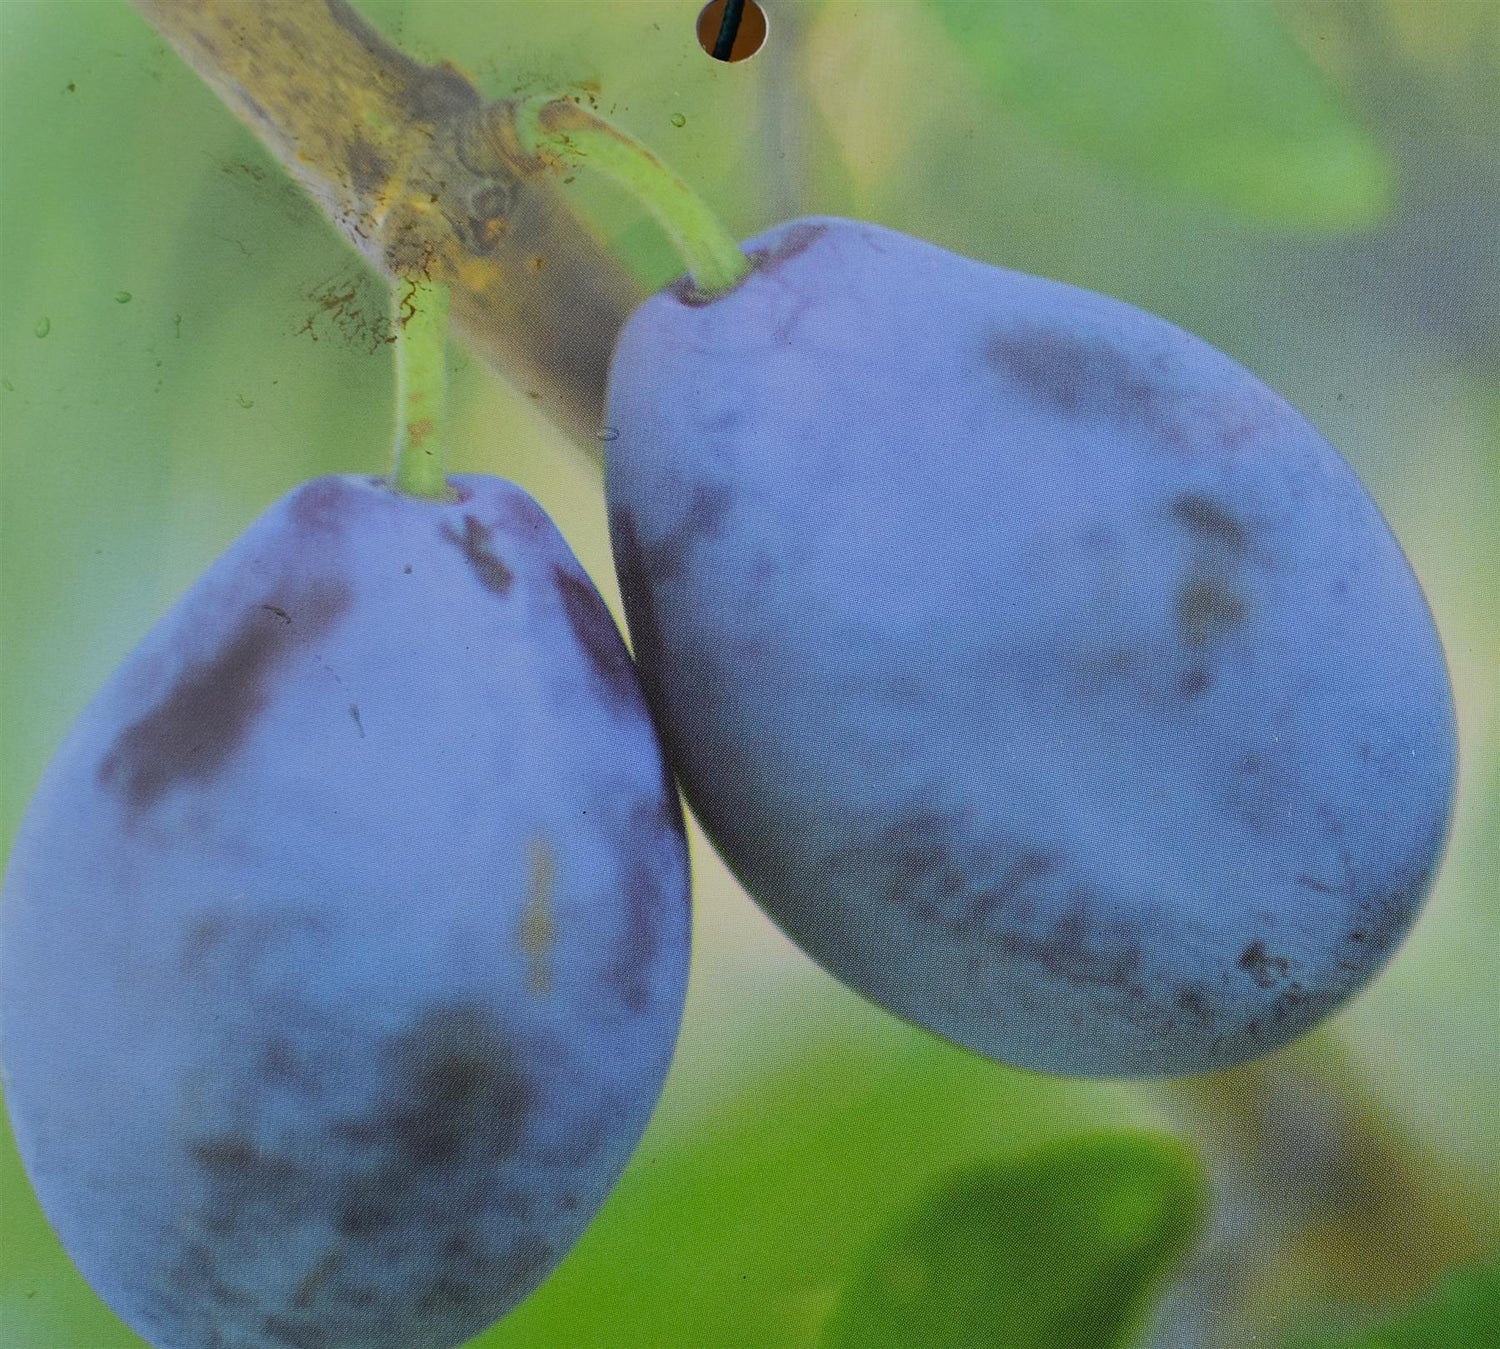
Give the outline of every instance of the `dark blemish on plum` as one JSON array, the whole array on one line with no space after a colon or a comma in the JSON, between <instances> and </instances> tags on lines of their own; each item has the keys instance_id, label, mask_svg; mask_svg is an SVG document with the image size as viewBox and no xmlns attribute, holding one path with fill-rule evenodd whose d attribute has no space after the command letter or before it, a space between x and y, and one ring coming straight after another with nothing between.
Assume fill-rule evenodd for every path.
<instances>
[{"instance_id":1,"label":"dark blemish on plum","mask_svg":"<svg viewBox=\"0 0 1500 1349\"><path fill-rule=\"evenodd\" d=\"M685 528L697 537L713 537L719 534L728 515L733 498L733 491L722 483L694 483L686 516Z\"/></svg>"},{"instance_id":2,"label":"dark blemish on plum","mask_svg":"<svg viewBox=\"0 0 1500 1349\"><path fill-rule=\"evenodd\" d=\"M467 1311L480 1295L480 1290L463 1280L446 1275L439 1275L416 1301L416 1310L425 1317L440 1311Z\"/></svg>"},{"instance_id":3,"label":"dark blemish on plum","mask_svg":"<svg viewBox=\"0 0 1500 1349\"><path fill-rule=\"evenodd\" d=\"M211 1247L197 1240L188 1243L168 1275L167 1286L156 1290L161 1302L173 1316L180 1316L185 1307L200 1308L205 1300L221 1308L243 1308L253 1305L253 1299L227 1283L220 1276L216 1257Z\"/></svg>"},{"instance_id":4,"label":"dark blemish on plum","mask_svg":"<svg viewBox=\"0 0 1500 1349\"><path fill-rule=\"evenodd\" d=\"M611 614L591 581L559 564L553 566L553 577L574 634L603 690L616 710L634 711L643 705L640 685L628 651Z\"/></svg>"},{"instance_id":5,"label":"dark blemish on plum","mask_svg":"<svg viewBox=\"0 0 1500 1349\"><path fill-rule=\"evenodd\" d=\"M347 512L351 491L349 484L339 477L329 476L308 482L290 497L287 508L290 522L301 531L308 533L327 533L339 529Z\"/></svg>"},{"instance_id":6,"label":"dark blemish on plum","mask_svg":"<svg viewBox=\"0 0 1500 1349\"><path fill-rule=\"evenodd\" d=\"M508 594L513 580L513 573L490 547L491 533L473 514L465 514L462 536L446 521L442 527L442 537L460 548L480 584L492 593L502 597Z\"/></svg>"},{"instance_id":7,"label":"dark blemish on plum","mask_svg":"<svg viewBox=\"0 0 1500 1349\"><path fill-rule=\"evenodd\" d=\"M341 1236L354 1240L367 1240L374 1234L384 1231L400 1221L401 1211L385 1188L384 1177L378 1173L344 1181L341 1187L334 1217L336 1227Z\"/></svg>"},{"instance_id":8,"label":"dark blemish on plum","mask_svg":"<svg viewBox=\"0 0 1500 1349\"><path fill-rule=\"evenodd\" d=\"M794 295L785 311L779 316L772 329L772 340L782 345L790 344L801 322L814 306L814 296L810 292L804 291Z\"/></svg>"},{"instance_id":9,"label":"dark blemish on plum","mask_svg":"<svg viewBox=\"0 0 1500 1349\"><path fill-rule=\"evenodd\" d=\"M501 1252L466 1260L450 1257L451 1268L434 1279L416 1301L417 1311L425 1318L443 1318L452 1323L468 1323L477 1328L490 1318L489 1307L496 1297L497 1286L509 1290L511 1297L540 1281L541 1276L555 1264L556 1255L551 1246L534 1234L522 1233L511 1240Z\"/></svg>"},{"instance_id":10,"label":"dark blemish on plum","mask_svg":"<svg viewBox=\"0 0 1500 1349\"><path fill-rule=\"evenodd\" d=\"M1279 993L1273 1002L1270 1011L1270 1019L1275 1024L1281 1024L1311 1000L1301 984L1293 982Z\"/></svg>"},{"instance_id":11,"label":"dark blemish on plum","mask_svg":"<svg viewBox=\"0 0 1500 1349\"><path fill-rule=\"evenodd\" d=\"M1213 1017L1211 1006L1204 991L1200 988L1189 986L1179 991L1175 1000L1178 1007L1192 1015L1201 1022L1211 1021Z\"/></svg>"},{"instance_id":12,"label":"dark blemish on plum","mask_svg":"<svg viewBox=\"0 0 1500 1349\"><path fill-rule=\"evenodd\" d=\"M315 912L280 906L267 912L253 908L243 911L223 910L198 918L189 929L184 939L178 962L179 972L184 976L196 975L213 958L220 967L216 972L244 982L252 980L260 963L278 947L284 948L323 930L323 922Z\"/></svg>"},{"instance_id":13,"label":"dark blemish on plum","mask_svg":"<svg viewBox=\"0 0 1500 1349\"><path fill-rule=\"evenodd\" d=\"M898 824L883 831L871 845L851 850L855 855L872 849L884 860L891 874L885 888L886 901L960 938L980 931L991 934L995 923L1025 923L1036 906L1041 885L1060 869L1060 857L1046 850L1016 845L1007 848L963 841L963 824L935 810L914 810ZM848 863L837 856L830 861L836 871Z\"/></svg>"},{"instance_id":14,"label":"dark blemish on plum","mask_svg":"<svg viewBox=\"0 0 1500 1349\"><path fill-rule=\"evenodd\" d=\"M263 1151L245 1131L229 1130L223 1133L198 1139L188 1145L188 1153L207 1185L207 1198L197 1222L204 1230L218 1234L263 1229L305 1212L314 1201L317 1177L293 1158Z\"/></svg>"},{"instance_id":15,"label":"dark blemish on plum","mask_svg":"<svg viewBox=\"0 0 1500 1349\"><path fill-rule=\"evenodd\" d=\"M893 875L886 887L886 901L901 906L920 919L962 929L964 919L955 912L958 900L972 895L970 877L975 872L970 864L974 859L956 855L955 837L958 824L935 810L918 810L885 831L876 848Z\"/></svg>"},{"instance_id":16,"label":"dark blemish on plum","mask_svg":"<svg viewBox=\"0 0 1500 1349\"><path fill-rule=\"evenodd\" d=\"M226 914L215 914L197 920L188 931L179 960L179 973L189 974L201 966L212 952L217 947L234 924L234 918Z\"/></svg>"},{"instance_id":17,"label":"dark blemish on plum","mask_svg":"<svg viewBox=\"0 0 1500 1349\"><path fill-rule=\"evenodd\" d=\"M1213 683L1213 673L1204 666L1194 666L1184 673L1178 684L1179 695L1185 701L1191 701L1205 694Z\"/></svg>"},{"instance_id":18,"label":"dark blemish on plum","mask_svg":"<svg viewBox=\"0 0 1500 1349\"><path fill-rule=\"evenodd\" d=\"M508 1182L507 1175L528 1143L528 1127L538 1099L524 1069L527 1053L511 1041L487 1007L459 1003L432 1007L386 1043L378 1067L384 1087L379 1104L366 1115L336 1122L326 1150L343 1164L316 1215L319 1221L329 1220L345 1240L377 1253L400 1249L404 1264L434 1270L466 1291L450 1299L488 1308L507 1301L538 1271L515 1251L534 1239L523 1227L532 1221L532 1196ZM507 1248L489 1248L485 1232L498 1211L522 1229ZM341 1290L340 1301L353 1300Z\"/></svg>"},{"instance_id":19,"label":"dark blemish on plum","mask_svg":"<svg viewBox=\"0 0 1500 1349\"><path fill-rule=\"evenodd\" d=\"M296 1169L284 1159L266 1157L246 1134L238 1131L197 1140L189 1146L189 1152L197 1166L215 1178L242 1180L247 1177L269 1182Z\"/></svg>"},{"instance_id":20,"label":"dark blemish on plum","mask_svg":"<svg viewBox=\"0 0 1500 1349\"><path fill-rule=\"evenodd\" d=\"M274 1034L265 1043L258 1058L257 1069L260 1080L268 1084L292 1087L303 1093L315 1091L317 1080L301 1061L292 1042L284 1036Z\"/></svg>"},{"instance_id":21,"label":"dark blemish on plum","mask_svg":"<svg viewBox=\"0 0 1500 1349\"><path fill-rule=\"evenodd\" d=\"M291 617L286 610L275 605L265 604L260 607L266 611L273 614L287 623L292 622Z\"/></svg>"},{"instance_id":22,"label":"dark blemish on plum","mask_svg":"<svg viewBox=\"0 0 1500 1349\"><path fill-rule=\"evenodd\" d=\"M624 507L610 511L610 532L617 577L632 641L637 673L653 710L663 707L663 680L666 666L665 649L642 548L633 514ZM662 737L662 726L657 721L658 736Z\"/></svg>"},{"instance_id":23,"label":"dark blemish on plum","mask_svg":"<svg viewBox=\"0 0 1500 1349\"><path fill-rule=\"evenodd\" d=\"M887 901L901 904L916 917L939 925L955 937L992 944L1011 957L1036 963L1069 983L1131 988L1144 962L1139 935L1129 923L1099 923L1092 915L1109 910L1082 886L1071 889L1067 908L1045 934L1026 931L1049 891L1057 890L1065 870L1064 859L1053 851L1032 847L1014 847L996 880L979 885L971 878L993 873L1001 850L987 845L955 846L959 824L935 811L916 811L873 846L889 858L894 875L886 888Z\"/></svg>"},{"instance_id":24,"label":"dark blemish on plum","mask_svg":"<svg viewBox=\"0 0 1500 1349\"><path fill-rule=\"evenodd\" d=\"M347 609L351 592L342 582L313 581L298 592L276 595L276 602L255 606L216 654L182 672L157 707L122 731L102 760L96 777L101 787L114 792L133 813L153 806L169 789L187 782L212 780L231 759L271 700L270 677L300 646L328 632ZM276 610L290 616L284 623Z\"/></svg>"},{"instance_id":25,"label":"dark blemish on plum","mask_svg":"<svg viewBox=\"0 0 1500 1349\"><path fill-rule=\"evenodd\" d=\"M774 245L756 250L749 254L751 276L774 273L785 263L809 249L827 230L827 226L820 224L802 223L786 230ZM705 295L696 288L691 275L678 278L667 290L680 303L690 307L703 307L728 297Z\"/></svg>"},{"instance_id":26,"label":"dark blemish on plum","mask_svg":"<svg viewBox=\"0 0 1500 1349\"><path fill-rule=\"evenodd\" d=\"M281 1315L270 1315L263 1322L263 1332L290 1349L329 1349L331 1342L323 1328L299 1323Z\"/></svg>"},{"instance_id":27,"label":"dark blemish on plum","mask_svg":"<svg viewBox=\"0 0 1500 1349\"><path fill-rule=\"evenodd\" d=\"M1102 340L1083 342L1072 335L1040 325L1029 325L991 337L985 353L989 365L1038 401L1062 416L1099 419L1153 426L1159 419L1163 395L1157 383L1142 373L1136 361Z\"/></svg>"},{"instance_id":28,"label":"dark blemish on plum","mask_svg":"<svg viewBox=\"0 0 1500 1349\"><path fill-rule=\"evenodd\" d=\"M1237 967L1246 972L1259 988L1269 988L1287 976L1290 964L1286 958L1268 954L1264 942L1257 940L1246 947L1241 953L1237 961Z\"/></svg>"},{"instance_id":29,"label":"dark blemish on plum","mask_svg":"<svg viewBox=\"0 0 1500 1349\"><path fill-rule=\"evenodd\" d=\"M1188 581L1179 592L1177 600L1177 619L1185 644L1193 648L1199 648L1244 622L1246 615L1245 602L1224 584L1213 577L1200 576Z\"/></svg>"},{"instance_id":30,"label":"dark blemish on plum","mask_svg":"<svg viewBox=\"0 0 1500 1349\"><path fill-rule=\"evenodd\" d=\"M604 973L605 980L627 1010L636 1013L644 1011L650 1003L653 976L659 948L658 927L663 906L662 889L649 858L638 855L639 841L627 842L632 852L623 867L620 882L624 904L622 923L612 958Z\"/></svg>"},{"instance_id":31,"label":"dark blemish on plum","mask_svg":"<svg viewBox=\"0 0 1500 1349\"><path fill-rule=\"evenodd\" d=\"M1054 854L1037 850L1023 849L994 883L986 885L976 893L960 921L965 924L972 922L988 923L1000 918L1010 918L1033 897L1036 883L1058 871L1060 859Z\"/></svg>"},{"instance_id":32,"label":"dark blemish on plum","mask_svg":"<svg viewBox=\"0 0 1500 1349\"><path fill-rule=\"evenodd\" d=\"M1085 654L1072 661L1074 682L1080 694L1090 696L1101 694L1131 677L1140 665L1140 653L1126 648L1114 648Z\"/></svg>"},{"instance_id":33,"label":"dark blemish on plum","mask_svg":"<svg viewBox=\"0 0 1500 1349\"><path fill-rule=\"evenodd\" d=\"M1337 894L1341 892L1341 887L1321 880L1306 874L1299 874L1296 879L1298 885L1324 894Z\"/></svg>"},{"instance_id":34,"label":"dark blemish on plum","mask_svg":"<svg viewBox=\"0 0 1500 1349\"><path fill-rule=\"evenodd\" d=\"M608 1096L604 1101L592 1107L584 1119L576 1123L567 1135L533 1154L537 1164L548 1167L558 1167L574 1171L585 1165L611 1135L614 1124L620 1117L620 1102Z\"/></svg>"},{"instance_id":35,"label":"dark blemish on plum","mask_svg":"<svg viewBox=\"0 0 1500 1349\"><path fill-rule=\"evenodd\" d=\"M359 195L366 197L375 196L390 175L390 167L374 146L357 135L348 147L348 166L351 184Z\"/></svg>"},{"instance_id":36,"label":"dark blemish on plum","mask_svg":"<svg viewBox=\"0 0 1500 1349\"><path fill-rule=\"evenodd\" d=\"M773 272L783 264L805 252L827 233L827 225L805 222L786 229L773 245L754 251L750 256L750 261L757 272L764 273Z\"/></svg>"},{"instance_id":37,"label":"dark blemish on plum","mask_svg":"<svg viewBox=\"0 0 1500 1349\"><path fill-rule=\"evenodd\" d=\"M1429 854L1430 860L1410 875L1404 882L1373 901L1365 900L1357 906L1364 919L1363 929L1370 951L1381 955L1393 950L1404 936L1413 922L1420 903L1431 883L1439 862L1436 852Z\"/></svg>"},{"instance_id":38,"label":"dark blemish on plum","mask_svg":"<svg viewBox=\"0 0 1500 1349\"><path fill-rule=\"evenodd\" d=\"M521 1145L536 1095L522 1068L519 1054L484 1008L458 1004L434 1008L423 1014L410 1030L390 1041L384 1056L386 1100L364 1124L366 1144L376 1151L392 1180L410 1180L428 1172L507 1161Z\"/></svg>"},{"instance_id":39,"label":"dark blemish on plum","mask_svg":"<svg viewBox=\"0 0 1500 1349\"><path fill-rule=\"evenodd\" d=\"M1103 911L1097 897L1080 888L1075 889L1070 907L1060 916L1049 934L1040 938L1008 933L1006 946L1016 956L1035 962L1068 983L1115 987L1126 986L1143 965L1143 955L1138 938L1124 923L1109 924L1107 941L1098 941L1100 925L1091 919L1091 914Z\"/></svg>"},{"instance_id":40,"label":"dark blemish on plum","mask_svg":"<svg viewBox=\"0 0 1500 1349\"><path fill-rule=\"evenodd\" d=\"M1118 546L1118 538L1116 532L1107 526L1097 524L1088 528L1082 536L1082 544L1088 552L1101 553L1110 551Z\"/></svg>"},{"instance_id":41,"label":"dark blemish on plum","mask_svg":"<svg viewBox=\"0 0 1500 1349\"><path fill-rule=\"evenodd\" d=\"M644 545L636 533L635 543L645 567L645 575L656 584L679 577L689 569L688 559L691 546L700 538L714 537L721 531L733 500L733 492L724 485L715 483L695 483L692 489L686 510L676 527L655 543Z\"/></svg>"},{"instance_id":42,"label":"dark blemish on plum","mask_svg":"<svg viewBox=\"0 0 1500 1349\"><path fill-rule=\"evenodd\" d=\"M365 739L365 733L358 705L351 703L348 708L349 714L356 728L360 739Z\"/></svg>"},{"instance_id":43,"label":"dark blemish on plum","mask_svg":"<svg viewBox=\"0 0 1500 1349\"><path fill-rule=\"evenodd\" d=\"M532 534L545 533L550 527L549 519L539 504L527 494L517 491L503 498L497 522L503 530Z\"/></svg>"},{"instance_id":44,"label":"dark blemish on plum","mask_svg":"<svg viewBox=\"0 0 1500 1349\"><path fill-rule=\"evenodd\" d=\"M1200 543L1237 554L1244 552L1248 546L1249 530L1222 505L1206 495L1195 493L1185 493L1175 498L1171 504L1172 514Z\"/></svg>"}]
</instances>

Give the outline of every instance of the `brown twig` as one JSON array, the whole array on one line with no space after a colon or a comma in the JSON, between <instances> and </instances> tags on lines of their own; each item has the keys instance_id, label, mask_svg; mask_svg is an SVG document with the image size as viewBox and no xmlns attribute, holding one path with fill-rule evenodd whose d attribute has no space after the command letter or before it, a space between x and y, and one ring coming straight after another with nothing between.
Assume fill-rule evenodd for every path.
<instances>
[{"instance_id":1,"label":"brown twig","mask_svg":"<svg viewBox=\"0 0 1500 1349\"><path fill-rule=\"evenodd\" d=\"M370 262L390 278L419 275L447 281L457 333L478 356L536 400L540 409L596 459L608 362L619 327L641 296L627 274L570 210L557 185L504 133L506 105L488 103L465 75L449 64L421 65L392 46L343 0L133 0L138 10L266 145Z\"/></svg>"}]
</instances>

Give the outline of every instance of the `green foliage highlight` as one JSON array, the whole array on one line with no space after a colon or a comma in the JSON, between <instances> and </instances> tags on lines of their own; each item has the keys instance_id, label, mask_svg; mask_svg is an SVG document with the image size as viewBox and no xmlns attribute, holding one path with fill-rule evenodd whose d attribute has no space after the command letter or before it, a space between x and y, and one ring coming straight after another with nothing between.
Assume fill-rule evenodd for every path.
<instances>
[{"instance_id":1,"label":"green foliage highlight","mask_svg":"<svg viewBox=\"0 0 1500 1349\"><path fill-rule=\"evenodd\" d=\"M1155 1134L1117 1132L1058 1143L1017 1160L967 1169L943 1183L872 1245L831 1321L825 1349L900 1349L917 1344L956 1349L1111 1349L1131 1343L1156 1288L1192 1246L1207 1208L1206 1185L1195 1157L1177 1141Z\"/></svg>"},{"instance_id":2,"label":"green foliage highlight","mask_svg":"<svg viewBox=\"0 0 1500 1349\"><path fill-rule=\"evenodd\" d=\"M1382 220L1390 207L1393 173L1382 148L1370 138L1264 0L1200 0L1192 4L1116 4L1087 0L1009 0L1005 4L981 5L962 0L931 0L992 99L1058 141L1117 172L1203 195L1252 222L1340 231L1370 226Z\"/></svg>"},{"instance_id":3,"label":"green foliage highlight","mask_svg":"<svg viewBox=\"0 0 1500 1349\"><path fill-rule=\"evenodd\" d=\"M1338 1334L1298 1340L1292 1349L1491 1349L1500 1344L1500 1260L1488 1266L1454 1273L1432 1294L1401 1315L1380 1326L1348 1335Z\"/></svg>"}]
</instances>

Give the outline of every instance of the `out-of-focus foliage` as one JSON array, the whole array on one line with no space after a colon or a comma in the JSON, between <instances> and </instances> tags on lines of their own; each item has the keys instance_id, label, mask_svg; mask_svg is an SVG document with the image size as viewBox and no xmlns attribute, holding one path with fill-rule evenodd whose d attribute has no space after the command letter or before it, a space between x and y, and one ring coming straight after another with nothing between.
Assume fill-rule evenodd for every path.
<instances>
[{"instance_id":1,"label":"out-of-focus foliage","mask_svg":"<svg viewBox=\"0 0 1500 1349\"><path fill-rule=\"evenodd\" d=\"M994 88L984 64L1013 60L929 0L775 0L766 50L732 67L705 58L691 30L699 5L665 0L359 0L368 17L421 60L453 59L494 95L594 85L602 110L662 152L744 237L797 213L855 213L983 259L1110 292L1199 332L1282 390L1346 453L1391 521L1428 593L1455 679L1461 734L1461 794L1447 861L1419 926L1382 977L1327 1031L1252 1071L1183 1085L1066 1083L997 1068L904 1027L843 992L781 938L695 838L695 967L680 1052L658 1117L618 1192L555 1279L479 1345L555 1349L814 1349L864 1252L947 1175L1086 1129L1137 1126L1169 1131L1204 1153L1218 1200L1199 1249L1175 1280L1152 1345L1212 1349L1282 1345L1332 1313L1397 1305L1441 1270L1500 1246L1500 679L1500 267L1500 66L1491 55L1500 9L1492 0L1291 0L1257 13L1247 42L1116 39L1129 75L1087 34L1057 99L1158 118L1159 143L1113 160ZM0 846L7 846L48 756L95 689L155 619L267 503L319 472L381 472L388 463L392 397L384 291L243 130L122 0L0 7ZM608 595L614 593L598 479L525 398L453 352L454 468L510 476L541 500ZM1234 162L1235 121L1161 114L1214 83L1272 107L1242 107L1248 165L1280 134L1318 146L1365 143L1392 175L1389 215L1351 214L1350 177L1330 179L1346 213L1255 215L1240 198L1159 167L1198 164L1213 124ZM0 1125L0 1343L8 1349L123 1349L140 1343L98 1303L53 1240ZM681 271L653 224L612 186L580 175L568 190L648 286ZM1041 25L1043 9L973 3L970 21ZM1121 23L1222 7L1100 3ZM1292 154L1286 182L1306 181L1308 158ZM1040 28L1027 51L1062 51Z\"/></svg>"},{"instance_id":2,"label":"out-of-focus foliage","mask_svg":"<svg viewBox=\"0 0 1500 1349\"><path fill-rule=\"evenodd\" d=\"M737 1030L722 1026L707 1037L720 1051L718 1063L700 1062L690 1045L669 1087L657 1121L602 1215L552 1281L480 1344L519 1349L702 1349L820 1349L829 1317L871 1243L953 1172L974 1162L1111 1122L1162 1128L1164 1118L1119 1086L1041 1078L992 1066L886 1017L840 989L798 1000L806 1012L798 1053L767 1055L744 1049L741 1035L755 1042L765 1014L741 1015ZM694 972L695 995L714 1002L714 971ZM738 1063L726 1062L721 1051L730 1042L741 1043ZM717 1076L720 1100L704 1108L715 1094L704 1076ZM704 1000L688 1016L707 1013Z\"/></svg>"},{"instance_id":3,"label":"out-of-focus foliage","mask_svg":"<svg viewBox=\"0 0 1500 1349\"><path fill-rule=\"evenodd\" d=\"M1500 1263L1488 1267L1457 1273L1447 1278L1433 1294L1405 1312L1377 1326L1351 1334L1299 1339L1293 1349L1491 1349L1500 1344Z\"/></svg>"},{"instance_id":4,"label":"out-of-focus foliage","mask_svg":"<svg viewBox=\"0 0 1500 1349\"><path fill-rule=\"evenodd\" d=\"M1371 225L1384 215L1391 197L1391 169L1387 157L1294 42L1269 0L1202 0L1189 4L1119 4L1090 0L1013 0L980 5L967 0L932 0L965 53L987 97L1024 118L1048 138L1109 168L1208 196L1249 219L1290 226L1341 229Z\"/></svg>"},{"instance_id":5,"label":"out-of-focus foliage","mask_svg":"<svg viewBox=\"0 0 1500 1349\"><path fill-rule=\"evenodd\" d=\"M1017 1160L974 1167L947 1180L875 1243L833 1314L826 1349L908 1349L915 1345L947 1346L951 1349L1116 1349L1132 1342L1148 1300L1196 1239L1206 1208L1205 1186L1195 1161L1176 1141L1154 1135L1117 1133L1063 1142Z\"/></svg>"}]
</instances>

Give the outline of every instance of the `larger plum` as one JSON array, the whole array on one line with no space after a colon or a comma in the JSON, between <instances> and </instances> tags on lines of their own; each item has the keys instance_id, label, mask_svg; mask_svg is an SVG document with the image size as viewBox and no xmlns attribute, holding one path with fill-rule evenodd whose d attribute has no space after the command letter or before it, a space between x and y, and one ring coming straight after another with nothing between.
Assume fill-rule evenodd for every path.
<instances>
[{"instance_id":1,"label":"larger plum","mask_svg":"<svg viewBox=\"0 0 1500 1349\"><path fill-rule=\"evenodd\" d=\"M1168 322L1101 295L982 264L873 225L826 218L791 222L746 245L756 265L741 285L708 302L682 284L647 301L624 328L611 370L607 483L614 549L641 675L687 798L730 867L789 934L832 972L885 1007L980 1052L1029 1068L1084 1075L1182 1073L1222 1068L1287 1042L1351 997L1388 958L1411 924L1444 847L1455 775L1455 724L1443 654L1422 592L1390 529L1346 462L1295 410L1232 360Z\"/></svg>"},{"instance_id":2,"label":"larger plum","mask_svg":"<svg viewBox=\"0 0 1500 1349\"><path fill-rule=\"evenodd\" d=\"M456 476L451 504L400 497L370 478L325 478L302 486L267 511L163 619L88 707L48 771L15 843L0 919L0 999L7 1098L21 1152L46 1213L84 1275L124 1320L162 1349L449 1349L509 1311L553 1269L602 1204L652 1112L677 1036L688 959L688 880L679 806L623 641L594 588L549 520L526 494L500 479Z\"/></svg>"}]
</instances>

